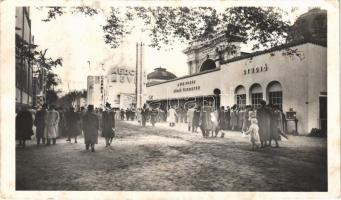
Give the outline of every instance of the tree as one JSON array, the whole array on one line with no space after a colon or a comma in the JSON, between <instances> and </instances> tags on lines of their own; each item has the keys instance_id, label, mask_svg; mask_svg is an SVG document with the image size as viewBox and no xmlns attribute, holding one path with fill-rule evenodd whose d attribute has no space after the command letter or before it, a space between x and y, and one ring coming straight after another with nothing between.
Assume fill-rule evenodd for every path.
<instances>
[{"instance_id":1,"label":"tree","mask_svg":"<svg viewBox=\"0 0 341 200\"><path fill-rule=\"evenodd\" d=\"M52 69L58 66L62 66L63 65L62 61L64 60L61 58L54 59L50 57L46 57L46 53L48 49L43 50L38 50L38 45L30 44L23 40L20 36L16 35L15 46L16 44L15 49L16 56L22 58L41 68L45 68L47 70L46 81L46 102L50 104L55 102L58 98L58 91L55 91L54 88L56 86L61 82L57 74L53 73Z\"/></svg>"},{"instance_id":2,"label":"tree","mask_svg":"<svg viewBox=\"0 0 341 200\"><path fill-rule=\"evenodd\" d=\"M118 47L123 36L130 33L131 25L132 21L138 19L143 21L144 27L142 31L148 32L150 39L149 46L159 49L164 46L170 46L176 41L184 42L188 43L197 40L205 41L211 39L217 32L225 34L228 39L233 40L237 37L245 43L253 41L253 48L256 49L263 47L271 47L285 43L288 33L290 25L289 21L284 21L283 16L288 14L279 8L273 7L235 7L227 8L221 12L211 7L133 7L119 8L113 7L110 14L107 18L106 23L103 27L105 42L114 48ZM57 16L67 12L65 8L57 7L53 7L48 9L48 15L45 21L49 21ZM83 13L87 16L92 16L100 13L100 11L86 6L83 10L77 7L68 12L79 12ZM227 48L234 48L229 44Z\"/></svg>"},{"instance_id":3,"label":"tree","mask_svg":"<svg viewBox=\"0 0 341 200\"><path fill-rule=\"evenodd\" d=\"M87 94L87 91L85 90L80 90L82 91L76 90L75 90L66 94L59 99L58 104L62 106L67 108L72 107L74 107L75 102L79 99L82 98L86 98Z\"/></svg>"}]
</instances>

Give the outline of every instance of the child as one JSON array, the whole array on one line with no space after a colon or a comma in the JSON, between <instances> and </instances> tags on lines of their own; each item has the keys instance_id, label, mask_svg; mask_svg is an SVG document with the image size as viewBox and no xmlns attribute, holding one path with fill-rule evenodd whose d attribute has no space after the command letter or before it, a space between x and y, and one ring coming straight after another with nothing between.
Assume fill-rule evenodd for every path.
<instances>
[{"instance_id":1,"label":"child","mask_svg":"<svg viewBox=\"0 0 341 200\"><path fill-rule=\"evenodd\" d=\"M217 137L219 130L218 118L218 114L217 110L215 111L210 113L211 115L212 127L211 131L212 133L212 137Z\"/></svg>"},{"instance_id":2,"label":"child","mask_svg":"<svg viewBox=\"0 0 341 200\"><path fill-rule=\"evenodd\" d=\"M243 133L246 135L250 134L250 141L252 145L252 150L253 152L256 146L256 149L258 149L259 141L260 143L259 135L258 131L259 131L258 123L257 119L253 118L251 120L251 124L247 132Z\"/></svg>"}]
</instances>

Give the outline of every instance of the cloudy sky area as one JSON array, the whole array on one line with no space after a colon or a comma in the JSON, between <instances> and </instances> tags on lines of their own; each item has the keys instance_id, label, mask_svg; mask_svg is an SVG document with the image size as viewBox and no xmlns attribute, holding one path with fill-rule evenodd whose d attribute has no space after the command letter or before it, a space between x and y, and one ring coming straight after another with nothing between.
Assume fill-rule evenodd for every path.
<instances>
[{"instance_id":1,"label":"cloudy sky area","mask_svg":"<svg viewBox=\"0 0 341 200\"><path fill-rule=\"evenodd\" d=\"M71 90L77 90L86 89L86 80L88 75L92 75L107 74L109 69L116 66L125 66L135 69L135 64L136 42L142 42L146 43L145 50L145 59L144 66L147 73L152 72L155 67L164 67L179 77L187 74L186 55L181 52L187 45L180 43L174 44L172 50L158 50L148 47L148 37L137 28L130 35L124 38L124 42L118 49L113 49L107 44L105 44L103 36L104 34L101 25L105 24L106 16L106 12L90 17L85 16L82 14L66 14L48 22L40 21L46 17L46 11L37 9L33 7L31 8L32 28L32 33L35 38L35 43L39 45L41 49L48 48L47 55L53 58L63 57L63 67L59 67L54 71L61 77L62 85L58 87L64 92ZM307 11L307 8L302 8L297 9L294 13L290 13L290 7L286 9L289 13L288 19L293 21L301 14ZM243 51L250 51L249 46L245 45L242 48ZM89 66L87 61L91 61ZM139 23L135 22L137 27Z\"/></svg>"}]
</instances>

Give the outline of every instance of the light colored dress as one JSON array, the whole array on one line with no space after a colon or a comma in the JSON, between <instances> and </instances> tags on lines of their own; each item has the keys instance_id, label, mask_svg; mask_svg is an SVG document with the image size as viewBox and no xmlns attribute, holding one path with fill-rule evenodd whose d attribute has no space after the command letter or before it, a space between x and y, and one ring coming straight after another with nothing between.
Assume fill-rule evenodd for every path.
<instances>
[{"instance_id":1,"label":"light colored dress","mask_svg":"<svg viewBox=\"0 0 341 200\"><path fill-rule=\"evenodd\" d=\"M45 138L49 139L58 137L57 136L58 130L59 117L59 113L57 111L53 110L46 112L45 123L45 127L44 134Z\"/></svg>"},{"instance_id":2,"label":"light colored dress","mask_svg":"<svg viewBox=\"0 0 341 200\"><path fill-rule=\"evenodd\" d=\"M257 124L251 124L248 131L244 133L247 135L249 135L249 139L252 145L253 144L258 144L260 143L259 132L258 134L259 128Z\"/></svg>"},{"instance_id":3,"label":"light colored dress","mask_svg":"<svg viewBox=\"0 0 341 200\"><path fill-rule=\"evenodd\" d=\"M175 123L176 122L176 118L177 114L176 110L172 108L171 107L168 111L169 114L168 117L167 121L170 123Z\"/></svg>"},{"instance_id":4,"label":"light colored dress","mask_svg":"<svg viewBox=\"0 0 341 200\"><path fill-rule=\"evenodd\" d=\"M142 117L141 112L140 110L137 110L137 121L140 122L142 121Z\"/></svg>"},{"instance_id":5,"label":"light colored dress","mask_svg":"<svg viewBox=\"0 0 341 200\"><path fill-rule=\"evenodd\" d=\"M193 123L194 113L195 109L194 108L190 108L187 112L187 118L188 126L190 126L191 127Z\"/></svg>"},{"instance_id":6,"label":"light colored dress","mask_svg":"<svg viewBox=\"0 0 341 200\"><path fill-rule=\"evenodd\" d=\"M216 131L218 128L219 123L218 122L218 112L216 111L212 112L211 113L212 128L212 131Z\"/></svg>"}]
</instances>

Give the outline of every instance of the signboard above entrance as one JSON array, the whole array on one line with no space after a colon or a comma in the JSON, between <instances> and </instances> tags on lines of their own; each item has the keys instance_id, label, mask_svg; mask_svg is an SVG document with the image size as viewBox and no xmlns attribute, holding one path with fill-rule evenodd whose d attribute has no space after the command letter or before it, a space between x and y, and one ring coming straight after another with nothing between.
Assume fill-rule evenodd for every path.
<instances>
[{"instance_id":1,"label":"signboard above entrance","mask_svg":"<svg viewBox=\"0 0 341 200\"><path fill-rule=\"evenodd\" d=\"M264 66L252 67L253 68L244 69L243 73L244 75L257 73L264 72L268 71L268 67L266 63Z\"/></svg>"}]
</instances>

